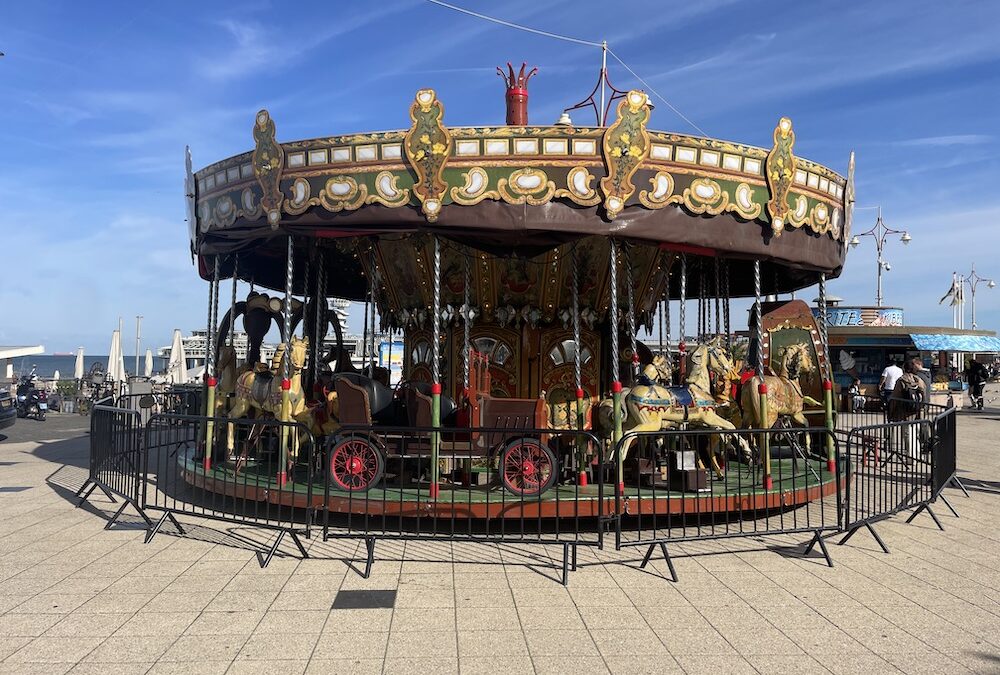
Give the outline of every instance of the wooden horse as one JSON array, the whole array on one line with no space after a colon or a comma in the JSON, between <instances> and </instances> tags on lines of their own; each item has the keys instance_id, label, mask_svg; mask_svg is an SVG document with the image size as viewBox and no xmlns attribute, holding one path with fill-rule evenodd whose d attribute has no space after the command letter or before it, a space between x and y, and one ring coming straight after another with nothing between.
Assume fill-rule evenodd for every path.
<instances>
[{"instance_id":1,"label":"wooden horse","mask_svg":"<svg viewBox=\"0 0 1000 675\"><path fill-rule=\"evenodd\" d=\"M740 395L742 428L772 429L780 416L787 416L803 427L808 427L809 423L803 414L805 404L822 408L822 403L804 394L798 381L800 374L812 370L812 361L806 344L793 344L782 350L778 376L766 375L762 378L754 376L743 386ZM762 381L767 385L767 416L763 416L759 387ZM809 438L806 434L805 445L809 450Z\"/></svg>"},{"instance_id":2,"label":"wooden horse","mask_svg":"<svg viewBox=\"0 0 1000 675\"><path fill-rule=\"evenodd\" d=\"M244 417L252 410L273 415L276 419L281 419L282 411L282 392L281 385L284 369L284 359L287 358L283 342L276 351L271 370L245 372L238 377L235 384L235 397L228 416L231 420ZM308 413L301 383L301 375L306 356L308 340L293 337L291 341L290 364L291 387L289 391L290 409L289 421L300 421L308 424ZM297 455L299 442L297 434L291 434L292 442L289 448L289 461L293 463ZM231 456L234 446L234 425L230 422L227 426L227 447Z\"/></svg>"},{"instance_id":3,"label":"wooden horse","mask_svg":"<svg viewBox=\"0 0 1000 675\"><path fill-rule=\"evenodd\" d=\"M710 371L720 378L729 376L733 366L717 342L697 346L688 356L688 373L685 386L669 387L658 384L670 377L669 363L661 356L654 357L652 364L646 366L636 385L623 393L625 407L623 425L624 431L656 431L667 428L676 428L683 424L723 431L736 431L736 426L715 412L717 404L711 389ZM710 451L710 460L716 476L721 479L725 477L717 458L720 446L718 439L713 439ZM749 462L753 456L750 447L742 437L736 436L735 440L744 459ZM621 450L626 456L635 436L631 436Z\"/></svg>"},{"instance_id":4,"label":"wooden horse","mask_svg":"<svg viewBox=\"0 0 1000 675\"><path fill-rule=\"evenodd\" d=\"M221 416L225 414L227 405L230 395L235 393L238 374L236 362L237 358L235 349L228 345L223 345L219 351L216 363L216 371L219 375L215 399L215 416Z\"/></svg>"}]
</instances>

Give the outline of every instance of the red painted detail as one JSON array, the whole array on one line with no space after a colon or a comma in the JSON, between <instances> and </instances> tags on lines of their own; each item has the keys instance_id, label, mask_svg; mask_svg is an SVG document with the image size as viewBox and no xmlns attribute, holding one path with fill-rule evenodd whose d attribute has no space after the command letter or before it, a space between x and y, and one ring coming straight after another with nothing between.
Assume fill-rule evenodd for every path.
<instances>
[{"instance_id":1,"label":"red painted detail","mask_svg":"<svg viewBox=\"0 0 1000 675\"><path fill-rule=\"evenodd\" d=\"M836 467L835 464L835 460L831 459L828 459L827 466L827 470L832 473L835 472Z\"/></svg>"},{"instance_id":2,"label":"red painted detail","mask_svg":"<svg viewBox=\"0 0 1000 675\"><path fill-rule=\"evenodd\" d=\"M624 494L624 484L623 482L619 482L617 486L618 492L618 494Z\"/></svg>"},{"instance_id":3,"label":"red painted detail","mask_svg":"<svg viewBox=\"0 0 1000 675\"><path fill-rule=\"evenodd\" d=\"M764 479L764 489L769 490L773 489L773 481L771 476L767 475Z\"/></svg>"},{"instance_id":4,"label":"red painted detail","mask_svg":"<svg viewBox=\"0 0 1000 675\"><path fill-rule=\"evenodd\" d=\"M470 389L467 387L463 387L462 394L465 399L468 399L470 395Z\"/></svg>"},{"instance_id":5,"label":"red painted detail","mask_svg":"<svg viewBox=\"0 0 1000 675\"><path fill-rule=\"evenodd\" d=\"M589 484L587 473L585 471L581 471L579 474L578 486L584 487Z\"/></svg>"},{"instance_id":6,"label":"red painted detail","mask_svg":"<svg viewBox=\"0 0 1000 675\"><path fill-rule=\"evenodd\" d=\"M822 384L824 392L825 391L832 391L833 387L833 385L831 381L827 379L824 379Z\"/></svg>"},{"instance_id":7,"label":"red painted detail","mask_svg":"<svg viewBox=\"0 0 1000 675\"><path fill-rule=\"evenodd\" d=\"M207 386L210 387L216 387L218 383L218 379L213 376L209 376L207 379Z\"/></svg>"},{"instance_id":8,"label":"red painted detail","mask_svg":"<svg viewBox=\"0 0 1000 675\"><path fill-rule=\"evenodd\" d=\"M512 87L507 89L507 95L523 96L527 96L529 91L525 88Z\"/></svg>"},{"instance_id":9,"label":"red painted detail","mask_svg":"<svg viewBox=\"0 0 1000 675\"><path fill-rule=\"evenodd\" d=\"M758 386L758 390L759 394L766 395L768 392L767 383L762 380Z\"/></svg>"},{"instance_id":10,"label":"red painted detail","mask_svg":"<svg viewBox=\"0 0 1000 675\"><path fill-rule=\"evenodd\" d=\"M441 383L431 383L431 393L439 395L442 393L442 387Z\"/></svg>"},{"instance_id":11,"label":"red painted detail","mask_svg":"<svg viewBox=\"0 0 1000 675\"><path fill-rule=\"evenodd\" d=\"M754 371L751 369L743 371L740 377L740 384L744 385L752 379L755 375Z\"/></svg>"},{"instance_id":12,"label":"red painted detail","mask_svg":"<svg viewBox=\"0 0 1000 675\"><path fill-rule=\"evenodd\" d=\"M433 483L429 485L429 494L430 498L435 500L439 498L440 492L440 485L437 483Z\"/></svg>"},{"instance_id":13,"label":"red painted detail","mask_svg":"<svg viewBox=\"0 0 1000 675\"><path fill-rule=\"evenodd\" d=\"M683 341L679 343L678 347L678 351L681 353L685 353L686 351L686 345Z\"/></svg>"},{"instance_id":14,"label":"red painted detail","mask_svg":"<svg viewBox=\"0 0 1000 675\"><path fill-rule=\"evenodd\" d=\"M633 353L632 355L632 359L631 359L633 364L637 364L640 362L640 358L637 353Z\"/></svg>"},{"instance_id":15,"label":"red painted detail","mask_svg":"<svg viewBox=\"0 0 1000 675\"><path fill-rule=\"evenodd\" d=\"M287 471L282 471L277 474L276 481L279 486L285 486L288 480Z\"/></svg>"},{"instance_id":16,"label":"red painted detail","mask_svg":"<svg viewBox=\"0 0 1000 675\"><path fill-rule=\"evenodd\" d=\"M508 447L502 454L500 470L503 483L506 488L522 496L536 496L541 494L547 485L555 469L549 455L537 442L521 442Z\"/></svg>"},{"instance_id":17,"label":"red painted detail","mask_svg":"<svg viewBox=\"0 0 1000 675\"><path fill-rule=\"evenodd\" d=\"M205 471L211 471L212 467L211 460L211 458L206 456L203 461L203 467Z\"/></svg>"},{"instance_id":18,"label":"red painted detail","mask_svg":"<svg viewBox=\"0 0 1000 675\"><path fill-rule=\"evenodd\" d=\"M669 243L663 243L659 246L661 250L667 250L692 254L697 255L714 257L718 252L714 249L697 246L684 244Z\"/></svg>"},{"instance_id":19,"label":"red painted detail","mask_svg":"<svg viewBox=\"0 0 1000 675\"><path fill-rule=\"evenodd\" d=\"M611 389L612 393L622 393L622 383L619 381L613 381L611 384Z\"/></svg>"},{"instance_id":20,"label":"red painted detail","mask_svg":"<svg viewBox=\"0 0 1000 675\"><path fill-rule=\"evenodd\" d=\"M579 387L576 391L576 398L580 400L581 400L585 397L585 393L583 389Z\"/></svg>"},{"instance_id":21,"label":"red painted detail","mask_svg":"<svg viewBox=\"0 0 1000 675\"><path fill-rule=\"evenodd\" d=\"M281 389L284 391L289 391L291 387L291 383L290 379L282 379L281 385Z\"/></svg>"}]
</instances>

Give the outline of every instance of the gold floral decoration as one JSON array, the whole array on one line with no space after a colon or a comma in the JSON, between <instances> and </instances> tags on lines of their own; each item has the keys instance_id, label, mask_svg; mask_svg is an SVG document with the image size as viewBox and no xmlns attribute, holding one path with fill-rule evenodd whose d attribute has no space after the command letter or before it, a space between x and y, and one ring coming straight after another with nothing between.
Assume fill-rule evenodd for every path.
<instances>
[{"instance_id":1,"label":"gold floral decoration","mask_svg":"<svg viewBox=\"0 0 1000 675\"><path fill-rule=\"evenodd\" d=\"M767 156L765 167L770 197L767 207L771 220L772 231L775 237L780 236L786 222L789 209L787 199L792 183L797 161L793 153L795 137L791 120L783 116L779 121L773 133L774 145Z\"/></svg>"},{"instance_id":2,"label":"gold floral decoration","mask_svg":"<svg viewBox=\"0 0 1000 675\"><path fill-rule=\"evenodd\" d=\"M261 205L273 230L277 228L280 222L280 213L284 199L279 186L284 165L284 151L275 138L275 125L266 109L261 109L256 116L253 131L256 146L251 159L254 174L262 189Z\"/></svg>"},{"instance_id":3,"label":"gold floral decoration","mask_svg":"<svg viewBox=\"0 0 1000 675\"><path fill-rule=\"evenodd\" d=\"M590 206L598 204L601 200L601 196L591 185L595 178L584 166L578 166L571 169L567 175L567 188L560 188L555 191L555 197L568 198L579 205Z\"/></svg>"},{"instance_id":4,"label":"gold floral decoration","mask_svg":"<svg viewBox=\"0 0 1000 675\"><path fill-rule=\"evenodd\" d=\"M443 106L432 89L418 90L410 111L412 125L406 134L404 142L405 151L410 164L417 176L412 190L421 203L422 211L429 222L434 222L439 215L448 186L443 177L444 169L452 148L452 138L449 132L442 124L443 114Z\"/></svg>"},{"instance_id":5,"label":"gold floral decoration","mask_svg":"<svg viewBox=\"0 0 1000 675\"><path fill-rule=\"evenodd\" d=\"M649 135L645 127L650 115L648 97L644 92L637 90L630 90L618 107L618 120L605 132L602 144L603 154L608 174L600 183L602 191L605 196L604 205L608 219L614 219L625 206L627 200L635 190L631 180L641 163L648 155L650 146Z\"/></svg>"}]
</instances>

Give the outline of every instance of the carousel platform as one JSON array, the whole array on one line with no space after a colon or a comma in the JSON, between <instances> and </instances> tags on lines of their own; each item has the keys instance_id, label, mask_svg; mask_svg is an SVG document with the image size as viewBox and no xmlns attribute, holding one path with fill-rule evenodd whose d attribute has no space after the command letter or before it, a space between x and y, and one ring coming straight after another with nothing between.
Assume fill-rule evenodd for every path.
<instances>
[{"instance_id":1,"label":"carousel platform","mask_svg":"<svg viewBox=\"0 0 1000 675\"><path fill-rule=\"evenodd\" d=\"M300 464L283 485L279 484L277 465L267 461L250 461L237 470L234 461L219 462L206 470L195 448L191 447L177 453L177 465L184 482L192 488L246 503L250 509L253 503L264 503L300 509L327 507L331 513L421 518L429 517L466 519L585 518L615 513L615 485L609 484L579 486L572 484L557 485L539 496L521 497L507 492L496 485L465 485L442 482L436 499L431 498L430 485L424 481L395 486L391 471L383 482L365 492L348 492L326 487L321 475L309 480L306 469ZM734 464L726 472L726 480L709 479L701 491L685 491L662 486L640 487L626 484L622 494L622 507L624 515L737 516L802 506L837 492L837 474L828 471L826 461L811 459L777 459L772 461L773 488L765 490L759 474Z\"/></svg>"}]
</instances>

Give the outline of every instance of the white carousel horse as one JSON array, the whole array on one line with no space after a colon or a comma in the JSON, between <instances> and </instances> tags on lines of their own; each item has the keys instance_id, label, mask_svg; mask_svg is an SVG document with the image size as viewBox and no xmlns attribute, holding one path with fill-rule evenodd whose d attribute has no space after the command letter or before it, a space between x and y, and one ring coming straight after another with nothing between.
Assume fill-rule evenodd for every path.
<instances>
[{"instance_id":1,"label":"white carousel horse","mask_svg":"<svg viewBox=\"0 0 1000 675\"><path fill-rule=\"evenodd\" d=\"M688 356L688 374L685 386L677 387L662 386L659 382L668 380L670 375L669 365L662 356L655 357L652 364L646 366L638 383L624 392L623 430L627 432L646 432L679 427L684 424L723 431L735 431L737 427L714 411L718 404L712 393L710 371L718 378L732 378L733 366L717 340L698 346ZM720 447L719 438L712 438L710 452L710 460L717 477L725 478L717 457ZM751 448L741 436L734 436L735 442L744 460L748 462L752 460ZM631 435L622 449L626 456L636 437ZM606 419L609 413L610 402L602 402L602 417Z\"/></svg>"}]
</instances>

